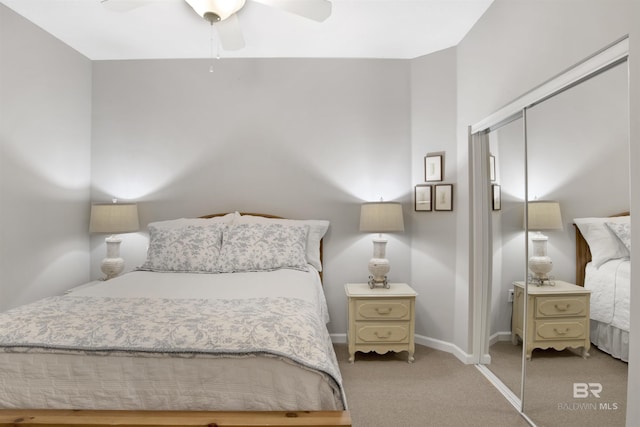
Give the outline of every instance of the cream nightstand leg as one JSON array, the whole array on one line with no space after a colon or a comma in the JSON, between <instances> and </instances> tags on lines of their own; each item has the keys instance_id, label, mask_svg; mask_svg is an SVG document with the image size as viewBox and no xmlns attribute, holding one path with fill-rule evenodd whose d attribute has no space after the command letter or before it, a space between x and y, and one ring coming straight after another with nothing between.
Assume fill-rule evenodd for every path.
<instances>
[{"instance_id":1,"label":"cream nightstand leg","mask_svg":"<svg viewBox=\"0 0 640 427\"><path fill-rule=\"evenodd\" d=\"M408 363L413 363L415 360L414 356L414 352L410 350L408 358Z\"/></svg>"}]
</instances>

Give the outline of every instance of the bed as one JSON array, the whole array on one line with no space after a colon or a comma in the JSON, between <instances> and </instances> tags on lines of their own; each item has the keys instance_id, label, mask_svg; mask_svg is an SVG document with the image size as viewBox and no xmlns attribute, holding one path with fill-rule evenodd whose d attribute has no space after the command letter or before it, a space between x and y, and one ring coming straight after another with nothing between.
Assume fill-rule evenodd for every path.
<instances>
[{"instance_id":1,"label":"bed","mask_svg":"<svg viewBox=\"0 0 640 427\"><path fill-rule=\"evenodd\" d=\"M140 424L127 420L130 425L148 425L150 411L162 411L168 426L173 416L177 425L249 425L351 425L340 373L326 325L329 320L322 284L322 239L329 225L327 221L285 219L267 215L230 213L151 223L149 247L145 263L136 270L107 281L98 281L0 314L0 370L3 374L0 395L0 423L22 421L64 424L59 417L86 415L78 424L100 423L103 416L134 417Z\"/></svg>"},{"instance_id":2,"label":"bed","mask_svg":"<svg viewBox=\"0 0 640 427\"><path fill-rule=\"evenodd\" d=\"M598 348L616 358L628 361L629 334L630 262L631 251L630 232L630 220L629 211L609 217L599 218L574 218L576 233L576 284L591 290L590 308L591 322L590 326L591 334L590 340Z\"/></svg>"}]
</instances>

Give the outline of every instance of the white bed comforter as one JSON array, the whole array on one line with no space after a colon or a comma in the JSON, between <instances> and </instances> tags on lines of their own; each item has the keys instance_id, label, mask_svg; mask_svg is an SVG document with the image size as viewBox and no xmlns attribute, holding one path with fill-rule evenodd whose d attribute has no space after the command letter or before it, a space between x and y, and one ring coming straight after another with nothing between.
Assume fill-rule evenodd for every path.
<instances>
[{"instance_id":1,"label":"white bed comforter","mask_svg":"<svg viewBox=\"0 0 640 427\"><path fill-rule=\"evenodd\" d=\"M110 404L116 409L163 409L214 409L237 410L343 409L344 401L332 407L297 407L301 405L319 405L304 402L304 397L293 396L281 407L271 402L244 402L212 402L228 394L232 400L243 375L249 358L262 357L259 368L286 375L292 364L303 371L303 376L329 381L331 393L344 399L337 362L325 324L329 318L317 271L279 270L266 273L201 274L133 272L112 280L75 290L64 296L47 298L0 314L0 371L6 365L15 378L5 391L23 393L27 402L34 390L19 389L20 375L27 374L21 361L45 363L37 375L47 375L50 360L68 370L67 361L77 362L78 356L100 365L105 356L121 365L123 356L131 360L133 371L138 364L157 363L192 363L197 365L184 385L179 378L159 401L164 390L147 390L153 403ZM174 391L192 393L198 386L198 376L207 375L206 360L223 360L223 372L234 366L240 370L233 378L231 393L225 383L203 396L170 396ZM25 406L11 396L5 396L5 404L0 398L0 407ZM257 395L283 394L266 388ZM283 359L289 368L274 365L274 359ZM156 374L167 368L157 365L150 367ZM43 403L58 397L45 395L39 398ZM62 402L61 407L75 407L72 400ZM220 382L226 381L217 372L216 376ZM8 364L20 361L17 368ZM97 390L97 396L104 395L105 391ZM56 402L45 407L59 407ZM307 391L318 385L307 385Z\"/></svg>"},{"instance_id":2,"label":"white bed comforter","mask_svg":"<svg viewBox=\"0 0 640 427\"><path fill-rule=\"evenodd\" d=\"M630 264L629 260L622 260L618 259L609 261L597 268L590 263L586 266L585 288L591 290L590 305L591 319L613 326L627 332L629 331L629 322L630 274Z\"/></svg>"}]
</instances>

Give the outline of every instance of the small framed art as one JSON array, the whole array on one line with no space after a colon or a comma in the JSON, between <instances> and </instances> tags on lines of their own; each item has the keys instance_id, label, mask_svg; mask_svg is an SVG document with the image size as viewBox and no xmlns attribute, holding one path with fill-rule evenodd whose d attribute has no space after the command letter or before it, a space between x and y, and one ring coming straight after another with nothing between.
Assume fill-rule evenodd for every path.
<instances>
[{"instance_id":1,"label":"small framed art","mask_svg":"<svg viewBox=\"0 0 640 427\"><path fill-rule=\"evenodd\" d=\"M489 161L489 169L490 181L493 182L496 180L496 169L495 156L490 154Z\"/></svg>"},{"instance_id":2,"label":"small framed art","mask_svg":"<svg viewBox=\"0 0 640 427\"><path fill-rule=\"evenodd\" d=\"M416 185L414 193L415 203L415 211L432 211L432 185Z\"/></svg>"},{"instance_id":3,"label":"small framed art","mask_svg":"<svg viewBox=\"0 0 640 427\"><path fill-rule=\"evenodd\" d=\"M501 210L501 190L500 185L496 184L491 185L492 191L492 210L496 211Z\"/></svg>"},{"instance_id":4,"label":"small framed art","mask_svg":"<svg viewBox=\"0 0 640 427\"><path fill-rule=\"evenodd\" d=\"M425 158L425 182L443 181L443 155L426 155Z\"/></svg>"},{"instance_id":5,"label":"small framed art","mask_svg":"<svg viewBox=\"0 0 640 427\"><path fill-rule=\"evenodd\" d=\"M434 195L434 209L437 211L453 211L453 184L440 184L435 186Z\"/></svg>"}]
</instances>

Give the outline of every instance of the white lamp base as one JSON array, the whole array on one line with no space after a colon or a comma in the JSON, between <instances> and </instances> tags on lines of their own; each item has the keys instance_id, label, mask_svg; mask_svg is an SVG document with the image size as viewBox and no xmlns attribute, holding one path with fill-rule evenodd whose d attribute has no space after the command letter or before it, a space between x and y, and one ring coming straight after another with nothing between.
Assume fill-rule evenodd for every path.
<instances>
[{"instance_id":1,"label":"white lamp base","mask_svg":"<svg viewBox=\"0 0 640 427\"><path fill-rule=\"evenodd\" d=\"M122 240L114 235L105 239L107 246L107 256L101 261L101 271L106 275L105 280L111 279L119 275L124 269L124 260L120 256L120 244Z\"/></svg>"},{"instance_id":2,"label":"white lamp base","mask_svg":"<svg viewBox=\"0 0 640 427\"><path fill-rule=\"evenodd\" d=\"M553 268L553 264L551 259L547 254L547 245L548 237L538 232L531 237L533 249L533 255L529 258L528 265L532 275L531 282L535 284L541 285L550 280L548 274Z\"/></svg>"},{"instance_id":3,"label":"white lamp base","mask_svg":"<svg viewBox=\"0 0 640 427\"><path fill-rule=\"evenodd\" d=\"M368 283L370 288L379 287L389 288L390 287L388 283L386 274L390 271L390 263L385 257L385 255L387 240L383 238L376 238L373 240L374 248L374 253L373 258L370 259L368 266L370 274Z\"/></svg>"}]
</instances>

